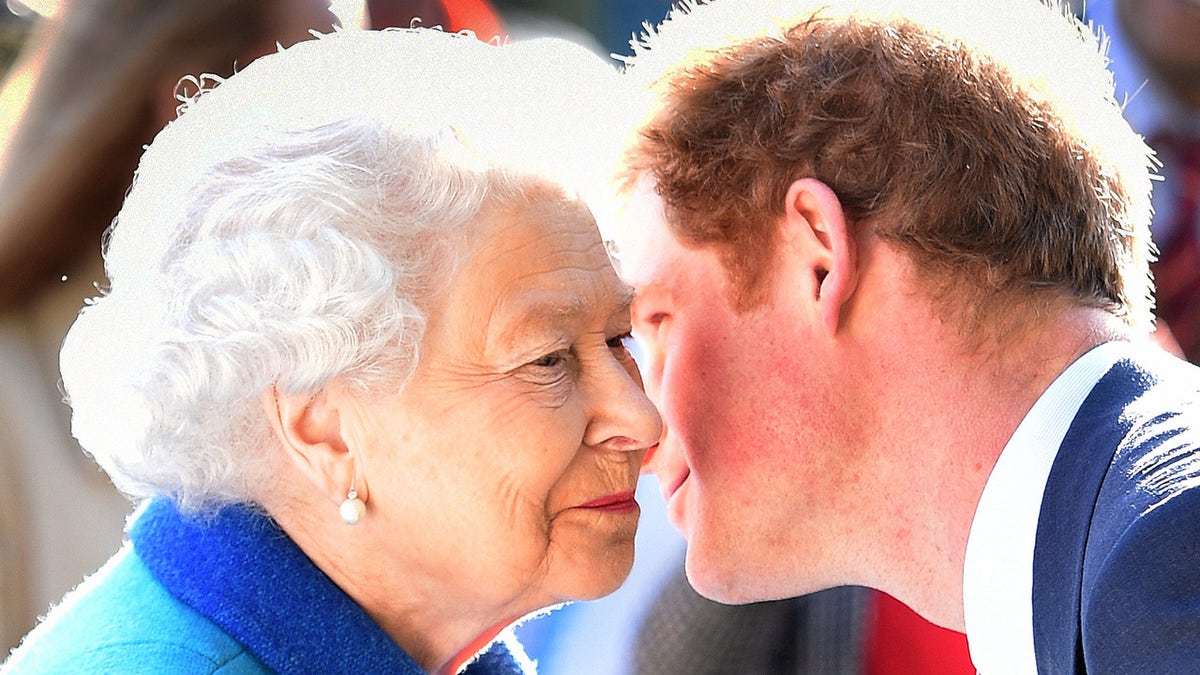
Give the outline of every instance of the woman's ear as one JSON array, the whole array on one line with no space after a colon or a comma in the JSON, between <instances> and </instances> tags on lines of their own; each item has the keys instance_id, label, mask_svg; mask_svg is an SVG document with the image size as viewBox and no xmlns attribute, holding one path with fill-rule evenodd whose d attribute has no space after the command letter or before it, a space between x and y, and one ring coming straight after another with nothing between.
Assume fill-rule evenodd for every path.
<instances>
[{"instance_id":1,"label":"woman's ear","mask_svg":"<svg viewBox=\"0 0 1200 675\"><path fill-rule=\"evenodd\" d=\"M822 323L829 332L837 332L842 308L852 295L856 284L858 272L855 240L847 230L845 215L837 195L824 183L814 178L803 178L792 183L786 193L784 236L794 248L799 258L792 263L801 264L814 281L815 298Z\"/></svg>"},{"instance_id":2,"label":"woman's ear","mask_svg":"<svg viewBox=\"0 0 1200 675\"><path fill-rule=\"evenodd\" d=\"M335 503L341 503L353 486L360 499L366 500L366 487L361 480L357 480L355 459L344 439L340 412L325 389L315 394L285 395L273 386L261 395L261 404L286 459L311 481L317 489Z\"/></svg>"}]
</instances>

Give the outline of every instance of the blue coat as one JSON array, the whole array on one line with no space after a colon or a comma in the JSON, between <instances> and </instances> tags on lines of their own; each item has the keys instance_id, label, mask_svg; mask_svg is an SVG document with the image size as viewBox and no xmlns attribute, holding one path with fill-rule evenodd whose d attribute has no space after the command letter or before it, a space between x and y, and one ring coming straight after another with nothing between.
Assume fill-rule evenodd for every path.
<instances>
[{"instance_id":1,"label":"blue coat","mask_svg":"<svg viewBox=\"0 0 1200 675\"><path fill-rule=\"evenodd\" d=\"M169 501L151 501L130 529L130 543L58 605L15 651L3 669L4 675L31 673L269 673L391 673L420 675L424 671L374 623L353 600L327 578L271 520L242 507L228 507L210 519L196 520L182 516ZM524 672L503 642L498 642L466 671L473 674L495 673L518 675Z\"/></svg>"},{"instance_id":2,"label":"blue coat","mask_svg":"<svg viewBox=\"0 0 1200 675\"><path fill-rule=\"evenodd\" d=\"M1119 362L1098 382L1073 421L1050 473L1039 520L1034 557L1033 613L1035 650L1039 674L1200 674L1200 369L1174 358L1148 356Z\"/></svg>"}]
</instances>

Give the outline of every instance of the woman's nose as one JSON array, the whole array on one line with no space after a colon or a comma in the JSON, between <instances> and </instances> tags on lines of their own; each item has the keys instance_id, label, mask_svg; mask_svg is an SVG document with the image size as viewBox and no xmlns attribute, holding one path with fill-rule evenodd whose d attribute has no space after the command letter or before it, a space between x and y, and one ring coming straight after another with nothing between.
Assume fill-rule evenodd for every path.
<instances>
[{"instance_id":1,"label":"woman's nose","mask_svg":"<svg viewBox=\"0 0 1200 675\"><path fill-rule=\"evenodd\" d=\"M604 373L596 378L588 393L591 399L592 418L584 440L586 444L596 446L603 445L625 451L646 451L657 444L663 430L661 417L643 389L636 367L626 367L614 358L604 369Z\"/></svg>"}]
</instances>

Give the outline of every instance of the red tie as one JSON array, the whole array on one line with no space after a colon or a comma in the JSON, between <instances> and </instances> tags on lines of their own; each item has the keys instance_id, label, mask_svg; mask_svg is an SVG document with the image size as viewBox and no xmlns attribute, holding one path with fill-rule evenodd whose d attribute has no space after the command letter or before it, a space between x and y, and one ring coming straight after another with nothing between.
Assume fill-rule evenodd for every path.
<instances>
[{"instance_id":1,"label":"red tie","mask_svg":"<svg viewBox=\"0 0 1200 675\"><path fill-rule=\"evenodd\" d=\"M1172 181L1175 192L1175 202L1170 214L1172 238L1163 244L1160 258L1151 268L1155 277L1158 317L1166 323L1190 361L1200 363L1200 243L1197 239L1196 222L1200 207L1200 138L1176 136L1163 136L1155 139L1155 149L1170 161L1175 173L1167 177Z\"/></svg>"}]
</instances>

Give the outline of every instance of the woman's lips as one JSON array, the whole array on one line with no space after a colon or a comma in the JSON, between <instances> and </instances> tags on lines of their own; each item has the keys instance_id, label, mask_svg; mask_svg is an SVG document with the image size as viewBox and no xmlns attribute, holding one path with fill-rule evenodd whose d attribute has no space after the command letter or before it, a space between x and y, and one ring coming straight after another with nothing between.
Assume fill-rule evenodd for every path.
<instances>
[{"instance_id":1,"label":"woman's lips","mask_svg":"<svg viewBox=\"0 0 1200 675\"><path fill-rule=\"evenodd\" d=\"M601 511L620 512L636 509L638 505L634 497L634 491L630 490L601 497L582 504L578 508Z\"/></svg>"}]
</instances>

